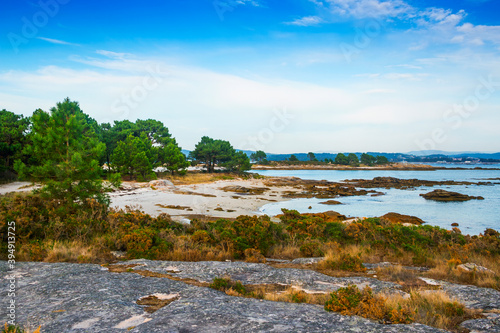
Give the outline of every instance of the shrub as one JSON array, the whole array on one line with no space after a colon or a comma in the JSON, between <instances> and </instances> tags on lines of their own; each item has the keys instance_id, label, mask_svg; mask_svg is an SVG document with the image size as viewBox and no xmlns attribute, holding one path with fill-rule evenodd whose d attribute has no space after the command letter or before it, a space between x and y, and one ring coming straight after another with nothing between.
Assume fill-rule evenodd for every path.
<instances>
[{"instance_id":1,"label":"shrub","mask_svg":"<svg viewBox=\"0 0 500 333\"><path fill-rule=\"evenodd\" d=\"M221 291L226 292L230 290L232 290L236 292L241 295L245 295L247 294L247 290L245 286L241 284L242 283L238 281L234 281L228 278L214 278L212 283L209 286L210 288Z\"/></svg>"},{"instance_id":2,"label":"shrub","mask_svg":"<svg viewBox=\"0 0 500 333\"><path fill-rule=\"evenodd\" d=\"M335 255L332 257L328 257L322 262L320 266L326 269L341 270L357 272L362 272L367 271L363 264L359 255L352 255L348 253L340 253L339 255Z\"/></svg>"},{"instance_id":3,"label":"shrub","mask_svg":"<svg viewBox=\"0 0 500 333\"><path fill-rule=\"evenodd\" d=\"M218 243L232 251L236 259L244 257L244 251L249 248L253 248L258 250L263 254L267 253L270 247L283 238L281 228L278 224L271 222L268 216L263 216L259 217L255 216L239 216L236 220L232 221L223 219L220 219L213 223L208 224L209 229L212 231Z\"/></svg>"},{"instance_id":4,"label":"shrub","mask_svg":"<svg viewBox=\"0 0 500 333\"><path fill-rule=\"evenodd\" d=\"M251 248L244 250L245 261L247 262L256 263L265 263L266 261L265 257L261 254L261 252L255 249Z\"/></svg>"},{"instance_id":5,"label":"shrub","mask_svg":"<svg viewBox=\"0 0 500 333\"><path fill-rule=\"evenodd\" d=\"M303 256L308 257L320 257L324 256L324 253L322 249L322 243L317 240L311 240L313 241L308 241L302 244L300 248L300 252Z\"/></svg>"}]
</instances>

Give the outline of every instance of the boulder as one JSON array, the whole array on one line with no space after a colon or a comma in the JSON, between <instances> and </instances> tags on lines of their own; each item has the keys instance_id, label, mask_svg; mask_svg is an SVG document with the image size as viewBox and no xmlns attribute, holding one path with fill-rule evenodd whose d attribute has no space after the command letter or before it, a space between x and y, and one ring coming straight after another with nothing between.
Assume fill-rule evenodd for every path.
<instances>
[{"instance_id":1,"label":"boulder","mask_svg":"<svg viewBox=\"0 0 500 333\"><path fill-rule=\"evenodd\" d=\"M493 271L485 267L477 265L473 263L466 263L457 266L457 269L467 272L471 272L474 271L484 273L495 274Z\"/></svg>"},{"instance_id":2,"label":"boulder","mask_svg":"<svg viewBox=\"0 0 500 333\"><path fill-rule=\"evenodd\" d=\"M382 219L384 219L394 224L404 224L406 223L418 225L425 223L424 221L417 217L413 216L400 214L398 213L391 212L379 217Z\"/></svg>"},{"instance_id":3,"label":"boulder","mask_svg":"<svg viewBox=\"0 0 500 333\"><path fill-rule=\"evenodd\" d=\"M338 201L334 200L326 200L328 201L320 202L320 204L329 205L341 205L342 203Z\"/></svg>"},{"instance_id":4,"label":"boulder","mask_svg":"<svg viewBox=\"0 0 500 333\"><path fill-rule=\"evenodd\" d=\"M431 192L424 194L420 194L420 197L421 196L428 200L441 201L466 201L474 199L479 200L484 200L484 198L480 196L471 196L455 192L454 192L438 189Z\"/></svg>"}]
</instances>

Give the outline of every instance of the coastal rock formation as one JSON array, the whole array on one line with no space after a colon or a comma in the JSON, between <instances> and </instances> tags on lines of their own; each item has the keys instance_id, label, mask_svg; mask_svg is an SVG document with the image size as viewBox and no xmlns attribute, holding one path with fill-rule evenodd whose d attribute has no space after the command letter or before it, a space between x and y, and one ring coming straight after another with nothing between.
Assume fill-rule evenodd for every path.
<instances>
[{"instance_id":1,"label":"coastal rock formation","mask_svg":"<svg viewBox=\"0 0 500 333\"><path fill-rule=\"evenodd\" d=\"M423 221L423 220L417 217L413 216L400 214L398 213L391 212L379 217L382 219L384 219L394 224L409 224L420 225L426 222Z\"/></svg>"},{"instance_id":2,"label":"coastal rock formation","mask_svg":"<svg viewBox=\"0 0 500 333\"><path fill-rule=\"evenodd\" d=\"M320 204L329 205L341 205L342 203L338 201L334 200L326 200L328 201L320 202Z\"/></svg>"},{"instance_id":3,"label":"coastal rock formation","mask_svg":"<svg viewBox=\"0 0 500 333\"><path fill-rule=\"evenodd\" d=\"M376 177L370 180L368 179L360 179L346 180L348 183L357 187L366 188L384 188L388 189L390 188L405 189L426 186L426 187L452 185L492 185L492 182L476 182L478 183L463 181L458 182L456 181L434 181L415 179L402 179L391 177Z\"/></svg>"},{"instance_id":4,"label":"coastal rock formation","mask_svg":"<svg viewBox=\"0 0 500 333\"><path fill-rule=\"evenodd\" d=\"M308 269L276 268L263 264L236 262L175 262L141 260L123 262L108 268L93 264L47 263L21 262L16 264L15 276L17 281L16 308L17 323L23 325L29 323L34 326L42 325L42 332L265 332L399 332L431 333L444 331L420 324L402 325L386 325L359 317L327 312L319 305L275 302L250 298L236 297L205 287L215 277L227 276L244 284L277 284L290 285L307 292L329 292L353 283L359 287L370 286L375 292L402 293L400 285L367 277L331 277ZM438 281L433 282L472 308L500 309L500 292L491 289L457 285ZM499 329L498 318L488 313L486 318L465 322L463 326L473 328L475 332L494 332ZM0 299L7 299L8 283L6 265L0 265ZM6 317L7 306L1 306L0 315ZM112 272L122 266L121 273Z\"/></svg>"},{"instance_id":5,"label":"coastal rock formation","mask_svg":"<svg viewBox=\"0 0 500 333\"><path fill-rule=\"evenodd\" d=\"M435 333L443 331L420 324L402 325L383 325L367 319L326 312L323 307L317 305L276 302L247 298L229 296L222 292L169 279L144 276L132 273L113 273L98 265L58 263L24 263L17 263L18 291L16 297L17 323L22 325L28 322L34 326L42 325L41 332L180 332L350 332L395 332ZM236 278L239 274L243 281L256 281L260 284L259 277L269 281L282 280L286 283L297 282L305 278L312 284L322 280L322 274L315 273L307 278L301 276L302 270L284 270L284 276L262 264L227 263L168 263L145 261L135 262L145 264L148 269L166 271L169 265L176 265L185 276L208 279L229 272ZM150 299L159 295L172 301L152 313L147 312L141 300ZM0 294L2 300L6 299L7 281L3 267ZM344 279L333 279L331 289L349 282ZM6 319L6 307L2 306L0 315ZM360 278L359 283L372 281ZM387 286L391 287L391 283L380 283Z\"/></svg>"},{"instance_id":6,"label":"coastal rock formation","mask_svg":"<svg viewBox=\"0 0 500 333\"><path fill-rule=\"evenodd\" d=\"M441 201L466 201L474 199L480 200L484 200L484 198L480 196L471 196L455 192L448 191L439 189L438 189L431 192L424 194L420 194L420 197L421 196L428 200Z\"/></svg>"},{"instance_id":7,"label":"coastal rock formation","mask_svg":"<svg viewBox=\"0 0 500 333\"><path fill-rule=\"evenodd\" d=\"M227 186L222 188L223 191L227 192L231 192L247 194L261 194L270 189L265 187L246 187L238 185L230 185L232 186Z\"/></svg>"}]
</instances>

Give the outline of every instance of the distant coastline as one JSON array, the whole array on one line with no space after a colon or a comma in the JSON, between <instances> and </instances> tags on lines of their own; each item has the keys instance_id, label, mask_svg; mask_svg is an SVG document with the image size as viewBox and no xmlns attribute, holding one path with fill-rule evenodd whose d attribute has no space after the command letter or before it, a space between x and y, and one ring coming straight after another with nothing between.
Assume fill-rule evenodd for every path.
<instances>
[{"instance_id":1,"label":"distant coastline","mask_svg":"<svg viewBox=\"0 0 500 333\"><path fill-rule=\"evenodd\" d=\"M500 168L491 168L475 167L471 168L461 167L439 167L426 164L391 163L387 165L369 166L350 166L326 164L307 164L303 163L297 164L285 164L278 163L270 165L262 165L256 164L252 165L252 170L364 170L368 171L393 170L416 171L454 170L482 170L486 169L491 170L500 170Z\"/></svg>"}]
</instances>

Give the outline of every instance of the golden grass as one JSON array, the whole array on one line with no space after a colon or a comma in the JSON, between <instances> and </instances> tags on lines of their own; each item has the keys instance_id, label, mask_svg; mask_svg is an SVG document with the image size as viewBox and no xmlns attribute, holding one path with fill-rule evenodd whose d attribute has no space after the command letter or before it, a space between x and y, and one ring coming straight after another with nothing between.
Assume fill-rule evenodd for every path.
<instances>
[{"instance_id":1,"label":"golden grass","mask_svg":"<svg viewBox=\"0 0 500 333\"><path fill-rule=\"evenodd\" d=\"M491 288L500 290L500 273L498 273L500 264L497 262L490 261L485 258L483 260L471 261L472 262L482 262L483 266L493 271L493 273L477 271L472 271L468 272L457 268L457 266L441 260L437 265L425 273L424 276L435 279L449 281L455 283L475 285L479 287Z\"/></svg>"},{"instance_id":2,"label":"golden grass","mask_svg":"<svg viewBox=\"0 0 500 333\"><path fill-rule=\"evenodd\" d=\"M296 303L302 303L322 305L326 302L329 297L327 293L307 293L293 286L289 286L285 291L279 292L268 292L263 295L263 299L271 301L283 302Z\"/></svg>"},{"instance_id":3,"label":"golden grass","mask_svg":"<svg viewBox=\"0 0 500 333\"><path fill-rule=\"evenodd\" d=\"M462 321L481 317L481 311L466 308L463 304L453 299L443 291L439 290L433 291L429 290L425 291L420 291L414 290L410 292L410 297L406 298L400 295L395 295L387 296L385 301L387 307L393 309L402 308L411 311L415 322L443 329L449 330L453 332L460 332L459 325Z\"/></svg>"},{"instance_id":4,"label":"golden grass","mask_svg":"<svg viewBox=\"0 0 500 333\"><path fill-rule=\"evenodd\" d=\"M296 245L292 244L280 244L273 246L270 250L270 256L271 258L280 259L293 259L298 258L302 256L300 252L300 247Z\"/></svg>"},{"instance_id":5,"label":"golden grass","mask_svg":"<svg viewBox=\"0 0 500 333\"><path fill-rule=\"evenodd\" d=\"M171 180L174 185L189 185L194 184L209 183L221 180L232 180L238 178L235 174L227 173L217 173L213 174L198 172L189 172L184 175L174 175L166 176L165 179Z\"/></svg>"}]
</instances>

